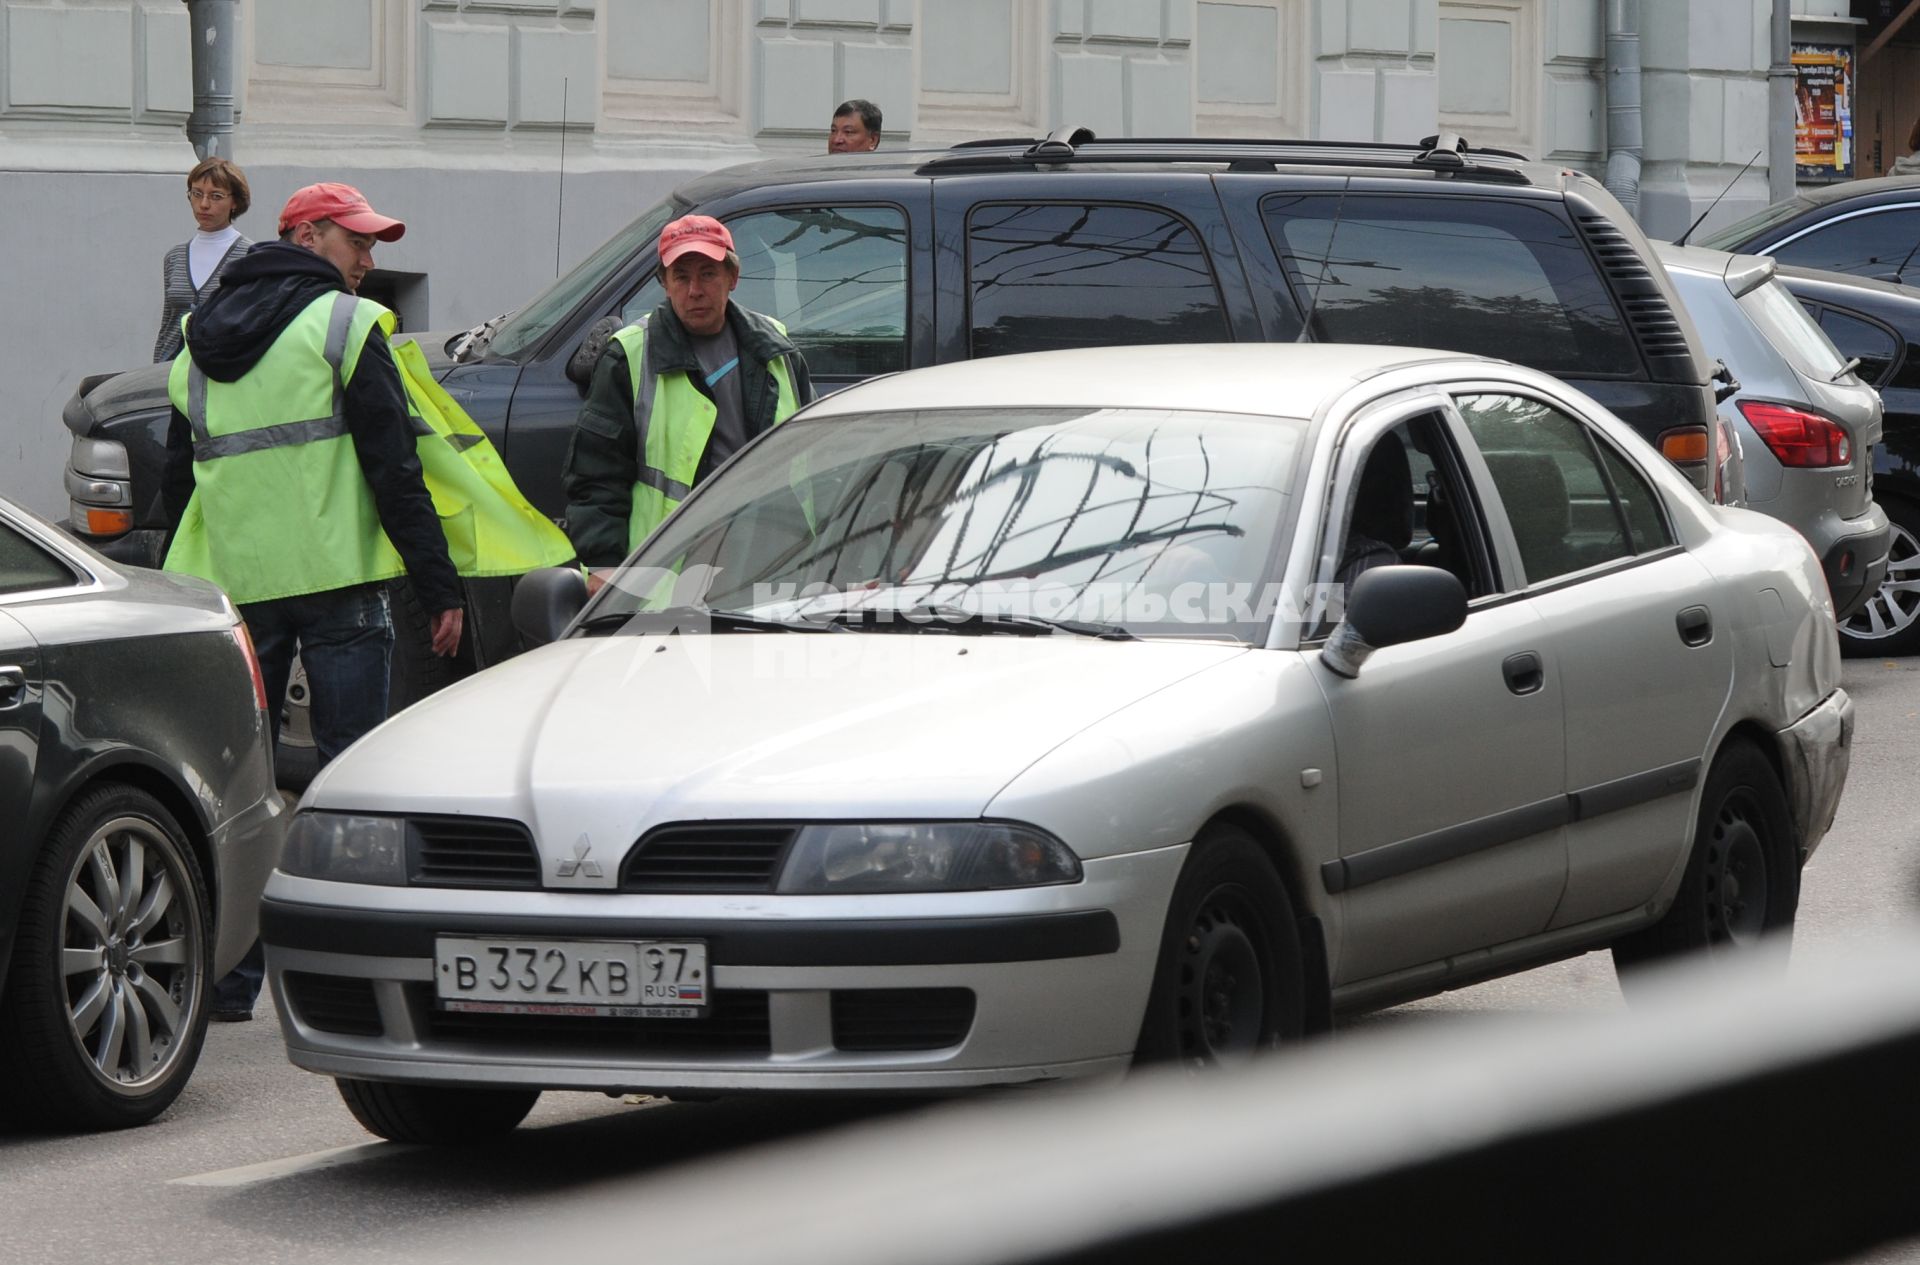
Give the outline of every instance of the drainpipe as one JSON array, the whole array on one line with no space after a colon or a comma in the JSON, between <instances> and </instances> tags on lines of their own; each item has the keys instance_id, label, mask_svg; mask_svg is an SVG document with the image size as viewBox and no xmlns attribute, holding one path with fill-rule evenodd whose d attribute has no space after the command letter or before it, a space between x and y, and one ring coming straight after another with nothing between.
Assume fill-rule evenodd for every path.
<instances>
[{"instance_id":1,"label":"drainpipe","mask_svg":"<svg viewBox=\"0 0 1920 1265\"><path fill-rule=\"evenodd\" d=\"M239 0L184 0L190 11L192 79L194 88L193 107L186 125L187 134L199 157L234 158L233 136L236 112L234 88L239 60L237 37Z\"/></svg>"},{"instance_id":2,"label":"drainpipe","mask_svg":"<svg viewBox=\"0 0 1920 1265\"><path fill-rule=\"evenodd\" d=\"M1603 183L1631 214L1638 220L1642 146L1641 71L1637 0L1608 0L1606 49L1607 121L1608 158Z\"/></svg>"},{"instance_id":3,"label":"drainpipe","mask_svg":"<svg viewBox=\"0 0 1920 1265\"><path fill-rule=\"evenodd\" d=\"M1796 189L1795 71L1791 62L1791 0L1772 0L1772 59L1768 74L1769 100L1769 202L1778 202L1794 196Z\"/></svg>"}]
</instances>

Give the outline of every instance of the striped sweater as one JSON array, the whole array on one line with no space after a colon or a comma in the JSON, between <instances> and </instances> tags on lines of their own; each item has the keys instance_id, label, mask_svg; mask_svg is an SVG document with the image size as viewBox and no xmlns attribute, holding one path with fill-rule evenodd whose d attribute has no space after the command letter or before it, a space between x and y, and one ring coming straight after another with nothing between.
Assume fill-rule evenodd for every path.
<instances>
[{"instance_id":1,"label":"striped sweater","mask_svg":"<svg viewBox=\"0 0 1920 1265\"><path fill-rule=\"evenodd\" d=\"M170 361L177 356L183 345L181 319L216 290L227 267L246 254L254 243L244 235L240 235L232 244L201 288L196 291L192 284L189 263L189 243L183 242L168 249L163 259L163 313L152 357L156 363Z\"/></svg>"}]
</instances>

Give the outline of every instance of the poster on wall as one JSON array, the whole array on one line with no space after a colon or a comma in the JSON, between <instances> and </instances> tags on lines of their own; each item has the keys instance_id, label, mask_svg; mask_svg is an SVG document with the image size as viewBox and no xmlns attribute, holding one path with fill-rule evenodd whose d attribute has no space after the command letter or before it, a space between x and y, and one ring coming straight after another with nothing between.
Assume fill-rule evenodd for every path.
<instances>
[{"instance_id":1,"label":"poster on wall","mask_svg":"<svg viewBox=\"0 0 1920 1265\"><path fill-rule=\"evenodd\" d=\"M1795 115L1796 131L1796 179L1804 184L1847 180L1853 177L1853 48L1847 45L1794 43L1791 59L1796 73Z\"/></svg>"}]
</instances>

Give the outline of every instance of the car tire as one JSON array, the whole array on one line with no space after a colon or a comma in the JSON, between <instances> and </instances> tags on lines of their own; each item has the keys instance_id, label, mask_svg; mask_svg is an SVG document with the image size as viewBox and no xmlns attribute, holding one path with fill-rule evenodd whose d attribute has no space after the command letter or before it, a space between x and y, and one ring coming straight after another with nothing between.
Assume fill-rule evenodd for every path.
<instances>
[{"instance_id":1,"label":"car tire","mask_svg":"<svg viewBox=\"0 0 1920 1265\"><path fill-rule=\"evenodd\" d=\"M462 674L458 661L432 653L430 621L408 581L402 579L389 586L394 639L389 672L389 716L450 684ZM305 673L296 659L290 678L275 762L276 784L285 791L303 792L317 774L320 762L313 740ZM462 642L470 645L475 632L470 626Z\"/></svg>"},{"instance_id":2,"label":"car tire","mask_svg":"<svg viewBox=\"0 0 1920 1265\"><path fill-rule=\"evenodd\" d=\"M435 1145L464 1145L498 1138L514 1130L524 1119L540 1097L540 1090L468 1088L383 1082L336 1077L338 1092L357 1121L369 1131L389 1141Z\"/></svg>"},{"instance_id":3,"label":"car tire","mask_svg":"<svg viewBox=\"0 0 1920 1265\"><path fill-rule=\"evenodd\" d=\"M174 1102L193 1072L205 1038L214 935L207 885L185 833L168 810L147 792L125 785L104 785L86 791L59 815L26 885L0 1019L0 1115L31 1127L113 1129L148 1123Z\"/></svg>"},{"instance_id":4,"label":"car tire","mask_svg":"<svg viewBox=\"0 0 1920 1265\"><path fill-rule=\"evenodd\" d=\"M1202 834L1187 857L1171 899L1135 1055L1136 1064L1177 1063L1193 1071L1234 1066L1303 1033L1306 1006L1303 955L1290 899L1270 859L1249 833L1230 825L1216 825Z\"/></svg>"},{"instance_id":5,"label":"car tire","mask_svg":"<svg viewBox=\"0 0 1920 1265\"><path fill-rule=\"evenodd\" d=\"M1913 503L1891 495L1879 498L1890 520L1889 569L1880 587L1863 606L1839 626L1842 653L1850 657L1891 657L1920 653L1920 509Z\"/></svg>"},{"instance_id":6,"label":"car tire","mask_svg":"<svg viewBox=\"0 0 1920 1265\"><path fill-rule=\"evenodd\" d=\"M1716 757L1703 791L1691 851L1673 904L1657 923L1617 940L1612 947L1616 968L1625 989L1643 968L1685 955L1704 954L1710 958L1746 956L1763 946L1784 949L1789 941L1799 898L1801 864L1787 800L1775 768L1752 742L1736 739Z\"/></svg>"}]
</instances>

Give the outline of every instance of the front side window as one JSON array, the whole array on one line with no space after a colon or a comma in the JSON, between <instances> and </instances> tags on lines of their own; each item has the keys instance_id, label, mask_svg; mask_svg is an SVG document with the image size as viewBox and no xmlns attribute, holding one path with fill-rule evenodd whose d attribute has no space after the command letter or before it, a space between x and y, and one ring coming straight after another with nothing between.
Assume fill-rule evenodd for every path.
<instances>
[{"instance_id":1,"label":"front side window","mask_svg":"<svg viewBox=\"0 0 1920 1265\"><path fill-rule=\"evenodd\" d=\"M1779 261L1809 268L1849 273L1868 277L1898 280L1910 266L1920 243L1920 208L1903 207L1842 218L1780 245L1771 252Z\"/></svg>"},{"instance_id":2,"label":"front side window","mask_svg":"<svg viewBox=\"0 0 1920 1265\"><path fill-rule=\"evenodd\" d=\"M892 207L786 208L745 215L726 221L741 260L740 282L732 298L742 307L782 321L814 378L862 378L907 368L908 290L907 224L903 213ZM657 274L649 277L621 309L623 325L651 314L666 298Z\"/></svg>"},{"instance_id":3,"label":"front side window","mask_svg":"<svg viewBox=\"0 0 1920 1265\"><path fill-rule=\"evenodd\" d=\"M1517 544L1527 584L1536 585L1567 574L1673 543L1654 489L1632 465L1595 437L1583 423L1546 403L1524 396L1491 393L1459 396L1456 403L1485 462Z\"/></svg>"},{"instance_id":4,"label":"front side window","mask_svg":"<svg viewBox=\"0 0 1920 1265\"><path fill-rule=\"evenodd\" d=\"M72 586L77 581L71 569L8 524L0 521L0 594L11 594Z\"/></svg>"},{"instance_id":5,"label":"front side window","mask_svg":"<svg viewBox=\"0 0 1920 1265\"><path fill-rule=\"evenodd\" d=\"M1210 261L1194 229L1166 211L1127 205L987 205L976 208L967 221L972 357L1076 347L1230 341L1231 335Z\"/></svg>"},{"instance_id":6,"label":"front side window","mask_svg":"<svg viewBox=\"0 0 1920 1265\"><path fill-rule=\"evenodd\" d=\"M1434 348L1491 355L1559 375L1631 374L1640 363L1629 333L1584 244L1568 224L1544 208L1479 199L1314 194L1268 196L1261 205L1272 243L1298 290L1297 303L1311 314L1315 340Z\"/></svg>"},{"instance_id":7,"label":"front side window","mask_svg":"<svg viewBox=\"0 0 1920 1265\"><path fill-rule=\"evenodd\" d=\"M1305 421L1132 409L956 409L800 420L774 430L707 484L647 542L602 605L606 613L640 612L662 604L661 574L698 575L698 601L708 609L862 628L882 615L896 632L899 612L925 612L934 632L950 615L1002 615L1122 627L1134 636L1261 638L1278 597L1264 591ZM686 606L691 593L680 583L671 602Z\"/></svg>"}]
</instances>

